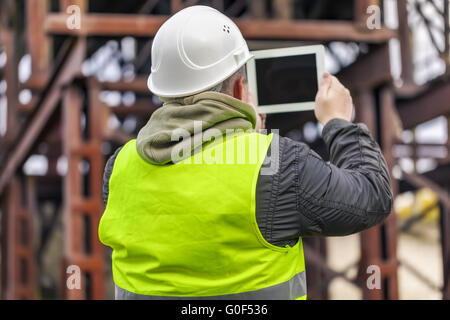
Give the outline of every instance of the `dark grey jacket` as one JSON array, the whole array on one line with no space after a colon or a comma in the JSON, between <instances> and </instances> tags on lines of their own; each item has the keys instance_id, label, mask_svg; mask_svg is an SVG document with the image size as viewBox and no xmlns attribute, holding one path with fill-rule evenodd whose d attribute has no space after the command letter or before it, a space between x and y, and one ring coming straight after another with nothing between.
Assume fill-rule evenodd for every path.
<instances>
[{"instance_id":1,"label":"dark grey jacket","mask_svg":"<svg viewBox=\"0 0 450 320\"><path fill-rule=\"evenodd\" d=\"M269 243L280 246L294 245L300 237L313 236L343 236L358 232L371 227L383 221L391 211L393 199L388 169L379 147L372 137L364 124L356 124L340 119L333 119L323 129L322 135L330 155L330 163L326 162L305 144L283 137L279 137L279 169L275 175L259 175L256 190L256 217L261 233ZM106 165L103 182L103 191L105 206L107 201L109 180L119 148L110 158Z\"/></svg>"}]
</instances>

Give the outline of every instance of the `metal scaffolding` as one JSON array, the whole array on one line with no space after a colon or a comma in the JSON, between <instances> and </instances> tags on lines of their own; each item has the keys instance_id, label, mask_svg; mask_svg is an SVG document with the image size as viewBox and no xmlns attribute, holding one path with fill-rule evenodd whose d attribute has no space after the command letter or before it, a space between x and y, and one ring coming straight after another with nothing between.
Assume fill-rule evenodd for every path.
<instances>
[{"instance_id":1,"label":"metal scaffolding","mask_svg":"<svg viewBox=\"0 0 450 320\"><path fill-rule=\"evenodd\" d=\"M340 70L338 76L351 91L356 105L356 120L366 124L380 145L391 172L397 161L392 151L394 146L401 143L399 133L404 128L411 128L441 115L450 119L450 108L448 0L443 9L445 46L439 53L447 66L447 73L423 86L414 86L412 55L407 13L414 1L398 0L399 28L395 30L384 27L370 31L366 25L369 5L382 5L382 1L372 0L340 1L339 9L332 10L333 0L297 1L289 0L255 1L212 0L208 1L181 0L161 1L155 0L103 1L73 0L0 0L0 53L6 53L7 61L0 73L0 80L6 80L7 131L0 139L0 194L2 233L1 285L2 299L34 299L40 297L39 264L48 236L56 226L57 213L47 222L36 225L36 219L42 219L40 204L45 200L62 206L63 240L61 267L61 277L58 282L58 297L70 299L102 299L106 297L105 288L107 258L97 236L98 224L103 208L101 183L105 159L119 146L135 135L137 130L159 106L145 85L152 38L168 16L189 5L200 4L211 5L233 18L247 40L258 44L274 42L321 43L327 46L334 41L353 43L364 48L355 61ZM364 299L398 299L398 274L397 242L398 230L395 215L391 214L383 224L362 232L360 238L361 258L358 264L358 277L351 278L330 268L326 260L326 247L324 239L306 239L305 244L305 258L307 262L308 296L312 298L326 298L328 285L335 277L342 277L362 289ZM430 187L439 195L441 208L441 233L444 273L443 299L450 299L450 176L448 172L450 161L448 155L433 172L425 175L403 173L401 181L392 178L395 195L402 191L401 182L406 181L411 188ZM124 77L114 82L104 82L82 73L82 63L111 38L120 39L127 36L136 37L138 51L133 62L135 75L129 79ZM401 47L403 87L394 87L390 66L389 43L390 39L398 39ZM268 116L268 128L280 128L282 134L299 127L312 118L313 114L305 114L300 120L284 115ZM49 161L46 176L26 176L21 167L32 154L44 154ZM103 91L132 92L136 98L130 107L122 103L112 109L100 98ZM77 264L81 270L83 284L80 289L68 289L66 285L66 267ZM383 282L382 289L370 289L366 287L367 269L371 265L379 265ZM28 53L31 57L32 64L31 77L24 83L20 83L18 77L19 58ZM112 129L107 126L112 114L121 124L130 116L135 117L137 129L128 133L119 127ZM71 5L77 5L81 13L80 28L71 29L66 25L69 14L66 10ZM26 89L32 92L31 100L24 105L18 101L19 92ZM65 175L58 174L57 167L61 158L66 160ZM411 148L421 147L416 143Z\"/></svg>"}]
</instances>

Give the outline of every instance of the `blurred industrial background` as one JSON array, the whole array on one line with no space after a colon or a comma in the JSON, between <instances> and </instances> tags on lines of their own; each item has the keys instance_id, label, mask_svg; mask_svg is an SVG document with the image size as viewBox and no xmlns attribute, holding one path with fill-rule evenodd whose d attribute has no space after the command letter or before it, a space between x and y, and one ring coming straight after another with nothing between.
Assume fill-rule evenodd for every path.
<instances>
[{"instance_id":1,"label":"blurred industrial background","mask_svg":"<svg viewBox=\"0 0 450 320\"><path fill-rule=\"evenodd\" d=\"M98 222L103 210L101 184L105 160L123 143L134 137L160 103L147 89L152 39L161 24L172 14L186 6L201 4L212 6L233 18L240 28L251 50L322 43L326 46L326 69L340 78L351 90L355 105L355 120L366 123L382 148L390 169L396 197L394 211L383 224L356 235L339 238L312 238L304 240L309 299L450 299L450 160L449 149L450 99L449 0L443 0L199 0L0 0L0 148L1 298L6 299L96 299L113 298L109 251L100 244L97 235ZM281 134L307 143L326 159L327 155L320 133L321 128L311 112L269 115L266 127L280 129ZM70 264L81 268L81 289L70 289L66 284ZM369 265L379 266L381 273L381 289L367 287ZM377 26L378 12L382 24Z\"/></svg>"}]
</instances>

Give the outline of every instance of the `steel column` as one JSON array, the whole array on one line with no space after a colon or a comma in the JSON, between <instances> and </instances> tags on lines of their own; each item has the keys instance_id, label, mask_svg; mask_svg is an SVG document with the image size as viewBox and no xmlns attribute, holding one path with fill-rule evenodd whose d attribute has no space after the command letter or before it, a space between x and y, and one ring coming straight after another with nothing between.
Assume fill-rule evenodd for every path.
<instances>
[{"instance_id":1,"label":"steel column","mask_svg":"<svg viewBox=\"0 0 450 320\"><path fill-rule=\"evenodd\" d=\"M68 163L68 171L64 181L64 215L65 237L65 266L75 265L80 268L82 277L80 290L67 288L64 296L69 299L104 299L104 263L103 248L97 237L98 224L103 208L101 190L103 167L103 158L101 150L102 133L101 128L101 109L97 101L100 87L91 83L89 87L88 98L84 101L82 89L73 83L64 94L63 110L64 136L63 142L64 153ZM87 104L85 115L87 124L86 133L81 127L81 116L85 104Z\"/></svg>"},{"instance_id":2,"label":"steel column","mask_svg":"<svg viewBox=\"0 0 450 320\"><path fill-rule=\"evenodd\" d=\"M33 243L33 223L32 214L27 205L27 191L23 180L16 175L12 178L4 195L2 223L2 299L33 299L35 296L35 259Z\"/></svg>"},{"instance_id":3,"label":"steel column","mask_svg":"<svg viewBox=\"0 0 450 320\"><path fill-rule=\"evenodd\" d=\"M42 27L49 9L49 0L27 0L26 5L27 21L27 37L28 51L31 56L32 64L32 77L48 77L50 60L51 42L50 38L46 34Z\"/></svg>"},{"instance_id":4,"label":"steel column","mask_svg":"<svg viewBox=\"0 0 450 320\"><path fill-rule=\"evenodd\" d=\"M18 114L17 110L19 86L18 73L18 33L17 26L18 14L16 7L16 2L12 0L5 0L0 2L0 21L1 25L0 40L4 48L7 58L6 66L4 68L4 78L7 83L6 97L7 99L7 108L6 131L4 136L1 141L5 148L12 144L18 130L17 126Z\"/></svg>"},{"instance_id":5,"label":"steel column","mask_svg":"<svg viewBox=\"0 0 450 320\"><path fill-rule=\"evenodd\" d=\"M401 60L402 68L401 77L403 81L403 85L406 87L414 85L414 79L413 58L412 56L413 54L411 38L411 31L408 24L408 19L407 0L397 0L398 16L398 35L400 44L401 52Z\"/></svg>"},{"instance_id":6,"label":"steel column","mask_svg":"<svg viewBox=\"0 0 450 320\"><path fill-rule=\"evenodd\" d=\"M307 238L303 239L305 260L306 268L308 299L315 300L328 300L328 281L330 281L330 274L335 276L336 272L329 268L326 264L327 248L326 243L326 239L318 237L319 238Z\"/></svg>"},{"instance_id":7,"label":"steel column","mask_svg":"<svg viewBox=\"0 0 450 320\"><path fill-rule=\"evenodd\" d=\"M392 152L394 142L401 129L396 121L398 118L395 108L395 100L393 88L389 85L382 88L380 92L380 119L382 131L379 134L379 139L384 157L386 161L391 179L394 200L398 193L398 181L392 178L392 170L395 164ZM386 281L384 291L386 299L399 299L398 288L398 281L397 236L397 226L395 212L392 211L381 227L383 230L383 240L382 244L384 249L384 267L382 270L382 275Z\"/></svg>"},{"instance_id":8,"label":"steel column","mask_svg":"<svg viewBox=\"0 0 450 320\"><path fill-rule=\"evenodd\" d=\"M398 299L397 269L396 252L396 229L395 218L392 213L383 224L376 226L364 231L360 233L361 251L361 258L359 268L359 277L364 299ZM388 151L392 142L392 133L377 133L377 123L376 100L371 90L374 89L366 89L357 91L355 98L355 103L357 107L357 121L365 123L371 132L375 139L380 135L379 141L385 143ZM368 277L367 270L372 265L380 267L382 283L380 289L374 288L368 288L366 281ZM385 122L389 117L389 111L391 108L388 103L389 96L386 93L380 98L384 99L385 106L380 108L384 115L380 120L383 128L391 124ZM392 166L391 162L388 166Z\"/></svg>"},{"instance_id":9,"label":"steel column","mask_svg":"<svg viewBox=\"0 0 450 320\"><path fill-rule=\"evenodd\" d=\"M441 230L441 243L442 247L443 267L443 286L442 291L443 295L443 299L450 300L450 207L445 205L441 207L441 214L440 218Z\"/></svg>"},{"instance_id":10,"label":"steel column","mask_svg":"<svg viewBox=\"0 0 450 320\"><path fill-rule=\"evenodd\" d=\"M383 297L382 290L376 289L369 289L366 284L367 278L367 266L374 265L380 266L381 262L380 258L381 254L381 239L378 225L377 227L373 227L360 233L360 239L361 257L360 259L358 276L363 293L363 299L382 299ZM376 122L375 99L372 92L368 89L358 91L356 95L354 95L355 104L357 107L356 111L357 121L362 122L366 125L376 140Z\"/></svg>"}]
</instances>

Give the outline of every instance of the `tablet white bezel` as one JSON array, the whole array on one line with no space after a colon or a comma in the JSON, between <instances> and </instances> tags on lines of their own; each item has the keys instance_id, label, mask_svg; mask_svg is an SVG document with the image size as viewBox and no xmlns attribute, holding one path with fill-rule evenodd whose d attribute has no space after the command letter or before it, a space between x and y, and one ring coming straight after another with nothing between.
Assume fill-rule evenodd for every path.
<instances>
[{"instance_id":1,"label":"tablet white bezel","mask_svg":"<svg viewBox=\"0 0 450 320\"><path fill-rule=\"evenodd\" d=\"M258 95L255 60L259 59L281 57L302 55L311 54L315 54L316 58L318 88L324 72L324 62L325 50L323 45L313 45L311 46L306 46L286 48L263 50L250 52L255 57L247 63L247 73L249 89L253 95L254 101L259 107L260 112L268 114L271 113L279 113L303 111L310 110L314 110L315 106L315 101L281 104L259 106L258 99Z\"/></svg>"}]
</instances>

